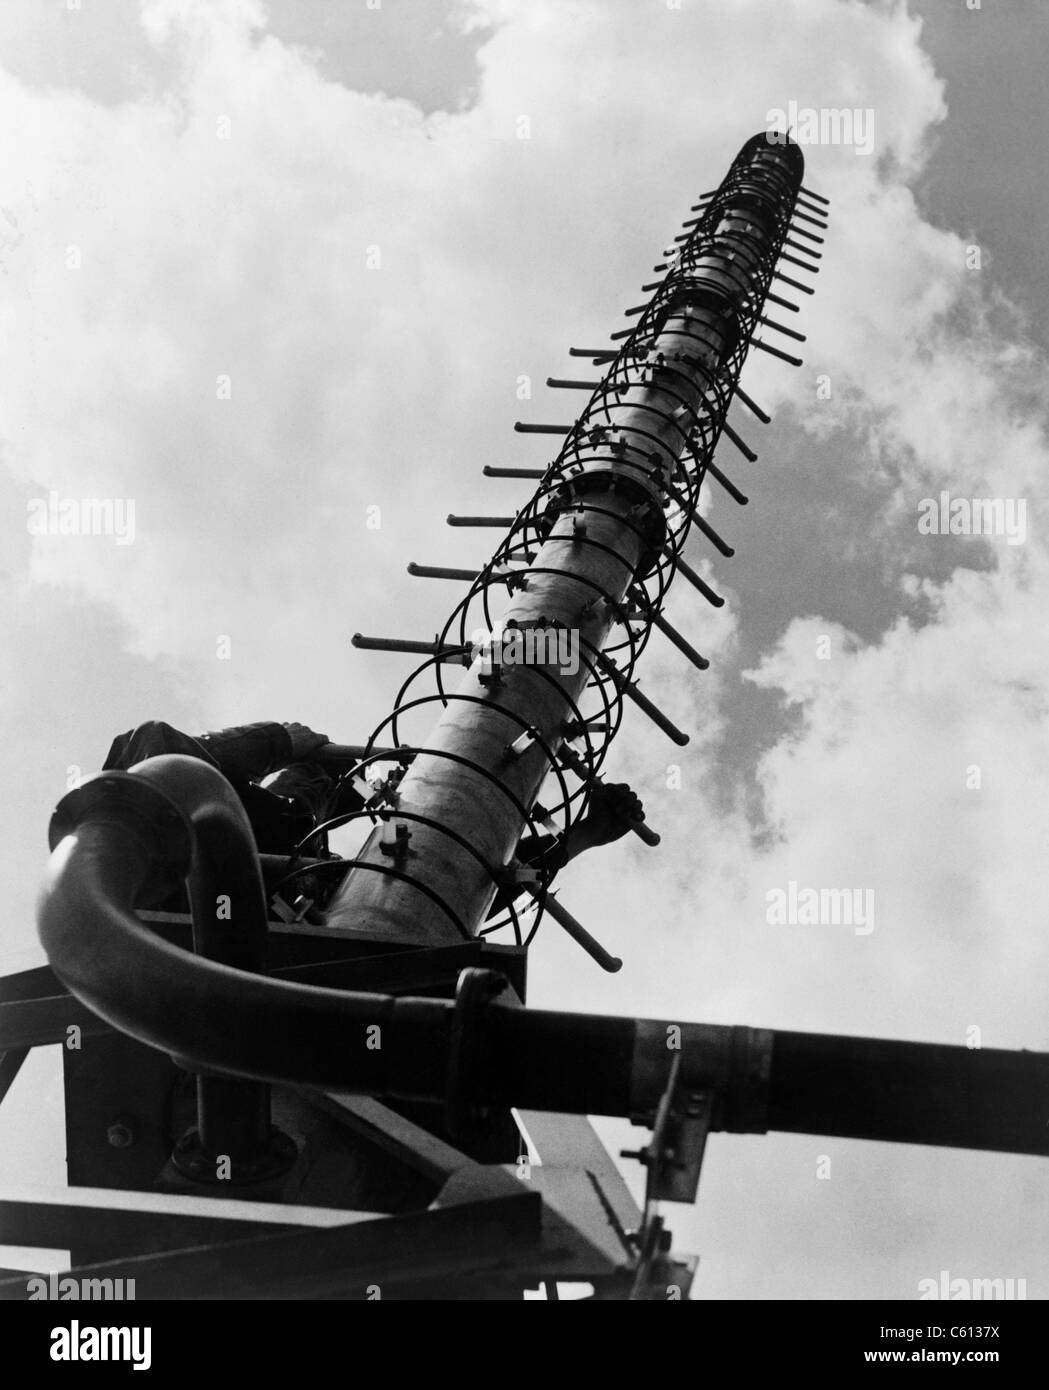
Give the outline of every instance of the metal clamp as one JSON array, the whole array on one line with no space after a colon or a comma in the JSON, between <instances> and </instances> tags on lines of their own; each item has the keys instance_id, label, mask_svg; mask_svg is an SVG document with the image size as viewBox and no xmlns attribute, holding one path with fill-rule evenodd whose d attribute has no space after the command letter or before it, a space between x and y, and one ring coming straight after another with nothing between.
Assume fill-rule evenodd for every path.
<instances>
[{"instance_id":1,"label":"metal clamp","mask_svg":"<svg viewBox=\"0 0 1049 1390\"><path fill-rule=\"evenodd\" d=\"M502 1006L521 1004L508 978L497 971L471 966L461 972L458 981L449 1039L445 1104L446 1125L450 1138L461 1147L467 1146L483 1131L489 1112L476 1104L484 1016L490 1007L498 1001Z\"/></svg>"},{"instance_id":2,"label":"metal clamp","mask_svg":"<svg viewBox=\"0 0 1049 1390\"><path fill-rule=\"evenodd\" d=\"M679 1024L654 1020L641 1020L636 1031L631 1093L631 1112L643 1116L655 1114L666 1087L668 1051L681 1060L682 1084L690 1092L710 1091L715 1101L711 1128L739 1133L766 1133L768 1128L768 1093L774 1034L766 1030L721 1025Z\"/></svg>"}]
</instances>

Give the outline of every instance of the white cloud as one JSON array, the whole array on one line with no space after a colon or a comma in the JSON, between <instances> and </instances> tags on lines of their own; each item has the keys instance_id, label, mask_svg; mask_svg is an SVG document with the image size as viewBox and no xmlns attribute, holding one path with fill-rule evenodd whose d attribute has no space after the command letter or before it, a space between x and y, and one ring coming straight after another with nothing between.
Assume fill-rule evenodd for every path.
<instances>
[{"instance_id":1,"label":"white cloud","mask_svg":"<svg viewBox=\"0 0 1049 1390\"><path fill-rule=\"evenodd\" d=\"M25 498L47 492L135 498L138 536L131 548L94 538L35 540L30 564L35 602L61 611L23 656L24 693L12 716L44 730L21 757L11 843L40 855L43 801L63 790L40 745L102 739L176 698L179 719L304 718L351 742L384 714L404 664L350 653L353 630L428 637L454 592L404 577L405 562L480 562L486 541L442 528L446 511L512 511L523 497L511 484L481 482L481 464L543 462L543 444L511 435L512 418L568 420L572 398L515 400L517 376L561 372L568 344L597 345L614 327L688 207L777 103L875 109L876 157L809 147L807 182L834 201L817 296L803 303L806 368L799 374L756 354L744 384L766 406L791 406L821 449L838 440L844 473L902 476L887 516L900 529L916 526L917 501L932 484L1032 495L1043 476L1043 395L1029 348L999 335L1000 305L983 311L979 275L964 268L964 237L923 223L910 188L946 106L907 9L817 0L624 6L504 0L472 8L497 24L480 53L480 98L468 112L423 116L411 103L349 92L261 29L263 5L154 2L144 6L146 32L179 74L165 94L109 106L0 75L0 123L23 134L0 167L3 225L0 442L16 485L5 519L23 549ZM1045 592L1045 550L1034 505L1030 540L986 575L961 570L933 596L935 621L917 631L901 622L870 648L818 617L835 596L798 594L797 620L752 677L800 711L801 727L766 754L761 772L780 842L755 851L743 813L716 812L707 788L735 694L720 672L747 615L710 613L676 590L670 617L715 663L708 676L685 678L655 637L640 672L647 693L699 736L680 756L630 710L615 760L643 788L664 849L629 848L613 894L601 851L565 875L565 903L629 962L614 981L591 975L550 926L532 966L538 1003L803 1029L956 1039L964 1023L984 1025L986 1045L1045 1045L1034 981L1042 976L1040 835L1049 795L1043 731L1048 672L1035 644ZM879 908L872 936L769 927L764 893L790 880L873 887ZM877 1206L857 1201L851 1213L870 1285L893 1293L903 1260L877 1244ZM908 1203L926 1202L938 1169L925 1158L867 1149L873 1174L909 1173ZM782 504L783 524L817 545L819 520L792 506L788 480L752 473L746 490ZM938 1247L977 1215L942 1206L920 1257L936 1273ZM785 1185L774 1198L784 1230L800 1222L807 1192ZM705 1215L704 1241L726 1248L728 1224ZM962 1185L987 1170L963 1156L951 1160ZM683 791L666 791L663 769L682 756ZM234 663L214 661L217 634L233 634ZM788 1152L770 1138L747 1172ZM832 376L833 400L815 401L816 373ZM833 636L833 660L814 659L817 634ZM982 766L981 790L965 791L967 765ZM383 507L382 531L365 529L369 504ZM215 399L221 374L232 377L232 399ZM61 675L66 653L77 653L75 682ZM743 1242L754 1265L762 1242L754 1231ZM68 246L81 248L82 269L66 269ZM818 1286L815 1255L800 1279Z\"/></svg>"}]
</instances>

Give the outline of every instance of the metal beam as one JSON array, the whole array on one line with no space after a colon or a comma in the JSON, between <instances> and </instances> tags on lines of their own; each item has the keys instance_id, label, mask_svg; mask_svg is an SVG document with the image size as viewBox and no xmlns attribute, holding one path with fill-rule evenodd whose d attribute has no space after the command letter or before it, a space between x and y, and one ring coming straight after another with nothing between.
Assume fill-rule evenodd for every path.
<instances>
[{"instance_id":1,"label":"metal beam","mask_svg":"<svg viewBox=\"0 0 1049 1390\"><path fill-rule=\"evenodd\" d=\"M507 1195L398 1216L375 1218L370 1214L330 1212L338 1221L232 1239L211 1240L200 1227L197 1238L209 1243L79 1267L75 1273L82 1278L135 1278L137 1299L187 1299L365 1297L368 1287L485 1268L512 1268L517 1253L537 1244L541 1237L541 1197L517 1184L517 1190ZM26 1299L24 1280L0 1282L0 1299ZM270 1208L286 1222L294 1208Z\"/></svg>"},{"instance_id":2,"label":"metal beam","mask_svg":"<svg viewBox=\"0 0 1049 1390\"><path fill-rule=\"evenodd\" d=\"M543 1165L566 1166L583 1169L591 1173L597 1181L622 1233L637 1231L641 1224L641 1211L618 1168L588 1117L580 1115L529 1110L518 1111L519 1121L527 1138L537 1152Z\"/></svg>"},{"instance_id":3,"label":"metal beam","mask_svg":"<svg viewBox=\"0 0 1049 1390\"><path fill-rule=\"evenodd\" d=\"M16 1048L0 1052L0 1103L4 1099L11 1087L28 1055L29 1048Z\"/></svg>"},{"instance_id":4,"label":"metal beam","mask_svg":"<svg viewBox=\"0 0 1049 1390\"><path fill-rule=\"evenodd\" d=\"M16 1050L65 1042L69 1036L68 1030L73 1027L78 1028L82 1037L103 1035L111 1031L110 1026L67 993L41 999L24 1000L0 1004L0 1050Z\"/></svg>"}]
</instances>

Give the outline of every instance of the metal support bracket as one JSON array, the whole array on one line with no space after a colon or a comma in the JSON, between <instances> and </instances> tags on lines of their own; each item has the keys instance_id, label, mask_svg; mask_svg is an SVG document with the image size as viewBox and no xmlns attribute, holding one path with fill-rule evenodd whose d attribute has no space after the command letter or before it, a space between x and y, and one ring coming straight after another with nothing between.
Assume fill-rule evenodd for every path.
<instances>
[{"instance_id":1,"label":"metal support bracket","mask_svg":"<svg viewBox=\"0 0 1049 1390\"><path fill-rule=\"evenodd\" d=\"M520 1005L520 1001L508 979L497 971L471 966L459 975L449 1043L445 1108L446 1126L454 1143L469 1145L479 1129L483 1130L487 1112L477 1109L475 1101L477 1072L479 1067L484 1015L497 1000L503 1005Z\"/></svg>"},{"instance_id":2,"label":"metal support bracket","mask_svg":"<svg viewBox=\"0 0 1049 1390\"><path fill-rule=\"evenodd\" d=\"M630 1297L634 1301L687 1298L698 1260L694 1257L675 1257L670 1253L671 1235L656 1207L660 1201L695 1202L706 1142L713 1121L714 1093L710 1088L693 1089L682 1083L682 1052L676 1052L652 1125L652 1136L648 1144L636 1151L622 1151L620 1156L636 1159L646 1167L646 1186L642 1227L637 1237L638 1261Z\"/></svg>"},{"instance_id":3,"label":"metal support bracket","mask_svg":"<svg viewBox=\"0 0 1049 1390\"><path fill-rule=\"evenodd\" d=\"M647 1170L645 1206L646 1225L651 1216L654 1204L660 1201L695 1202L706 1141L712 1125L715 1095L710 1087L691 1088L681 1083L682 1052L675 1055L653 1122L652 1137L648 1144L638 1150L623 1150L620 1156L638 1160Z\"/></svg>"}]
</instances>

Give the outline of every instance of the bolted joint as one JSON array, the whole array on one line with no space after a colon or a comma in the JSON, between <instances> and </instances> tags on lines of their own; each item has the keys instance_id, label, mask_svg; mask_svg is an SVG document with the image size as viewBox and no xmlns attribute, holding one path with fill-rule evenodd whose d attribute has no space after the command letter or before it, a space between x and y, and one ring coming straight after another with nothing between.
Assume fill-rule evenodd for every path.
<instances>
[{"instance_id":1,"label":"bolted joint","mask_svg":"<svg viewBox=\"0 0 1049 1390\"><path fill-rule=\"evenodd\" d=\"M513 860L510 864L494 872L493 877L499 886L508 888L535 886L539 885L541 878L539 871L532 866L523 864Z\"/></svg>"},{"instance_id":2,"label":"bolted joint","mask_svg":"<svg viewBox=\"0 0 1049 1390\"><path fill-rule=\"evenodd\" d=\"M679 1054L681 1058L680 1086L689 1094L711 1091L714 1100L711 1129L739 1133L766 1133L768 1129L768 1103L774 1033L767 1030L722 1025L678 1024L671 1021L639 1020L636 1029L631 1080L631 1113L641 1116L654 1114L664 1090L671 1065Z\"/></svg>"},{"instance_id":3,"label":"bolted joint","mask_svg":"<svg viewBox=\"0 0 1049 1390\"><path fill-rule=\"evenodd\" d=\"M527 591L529 577L526 570L515 570L508 567L494 572L506 585L508 593L523 592Z\"/></svg>"},{"instance_id":4,"label":"bolted joint","mask_svg":"<svg viewBox=\"0 0 1049 1390\"><path fill-rule=\"evenodd\" d=\"M402 767L392 771L376 785L366 783L371 789L371 794L365 802L366 809L377 809L384 805L389 808L395 808L399 805L400 797L400 784L404 777L406 769Z\"/></svg>"},{"instance_id":5,"label":"bolted joint","mask_svg":"<svg viewBox=\"0 0 1049 1390\"><path fill-rule=\"evenodd\" d=\"M300 893L290 904L278 893L273 895L269 905L271 912L287 924L305 922L317 925L323 925L323 916L314 906L315 900Z\"/></svg>"},{"instance_id":6,"label":"bolted joint","mask_svg":"<svg viewBox=\"0 0 1049 1390\"><path fill-rule=\"evenodd\" d=\"M625 444L621 457L580 460L557 489L551 493L544 517L551 527L562 514L579 507L581 502L600 494L617 494L631 502L630 521L643 538L644 550L639 562L639 574L646 574L665 544L667 531L663 477L655 474L649 465L635 462L629 458L630 446ZM586 539L585 524L573 517L573 539L578 542Z\"/></svg>"},{"instance_id":7,"label":"bolted joint","mask_svg":"<svg viewBox=\"0 0 1049 1390\"><path fill-rule=\"evenodd\" d=\"M561 830L549 811L540 801L535 801L532 806L531 815L533 822L549 834L559 837Z\"/></svg>"},{"instance_id":8,"label":"bolted joint","mask_svg":"<svg viewBox=\"0 0 1049 1390\"><path fill-rule=\"evenodd\" d=\"M647 1146L636 1149L620 1149L619 1156L624 1159L636 1161L643 1166L648 1166L651 1160L649 1150Z\"/></svg>"},{"instance_id":9,"label":"bolted joint","mask_svg":"<svg viewBox=\"0 0 1049 1390\"><path fill-rule=\"evenodd\" d=\"M411 830L408 824L387 819L382 823L379 847L381 853L399 863L404 861L410 853Z\"/></svg>"},{"instance_id":10,"label":"bolted joint","mask_svg":"<svg viewBox=\"0 0 1049 1390\"><path fill-rule=\"evenodd\" d=\"M128 1117L120 1116L113 1120L108 1126L106 1132L107 1141L110 1146L116 1148L127 1148L135 1143L135 1130L132 1122Z\"/></svg>"},{"instance_id":11,"label":"bolted joint","mask_svg":"<svg viewBox=\"0 0 1049 1390\"><path fill-rule=\"evenodd\" d=\"M512 742L504 747L504 760L510 761L515 760L523 756L537 743L538 733L533 727L524 731Z\"/></svg>"}]
</instances>

